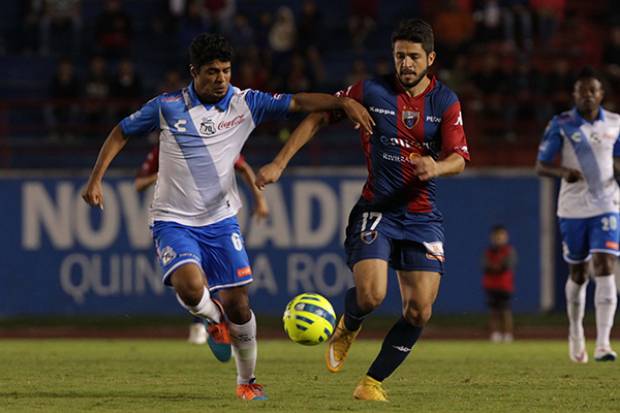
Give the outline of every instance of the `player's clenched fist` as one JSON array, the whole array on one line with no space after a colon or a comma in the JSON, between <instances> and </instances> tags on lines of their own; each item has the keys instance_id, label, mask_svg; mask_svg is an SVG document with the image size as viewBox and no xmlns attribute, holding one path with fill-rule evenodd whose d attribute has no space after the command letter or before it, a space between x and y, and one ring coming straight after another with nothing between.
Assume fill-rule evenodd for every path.
<instances>
[{"instance_id":1,"label":"player's clenched fist","mask_svg":"<svg viewBox=\"0 0 620 413\"><path fill-rule=\"evenodd\" d=\"M262 167L258 172L256 177L255 184L260 190L264 190L265 186L272 183L277 182L283 170L280 166L272 162Z\"/></svg>"},{"instance_id":2,"label":"player's clenched fist","mask_svg":"<svg viewBox=\"0 0 620 413\"><path fill-rule=\"evenodd\" d=\"M100 181L95 181L93 182L89 181L86 188L83 190L81 195L85 202L92 206L97 206L101 209L103 209L103 196L102 189Z\"/></svg>"},{"instance_id":3,"label":"player's clenched fist","mask_svg":"<svg viewBox=\"0 0 620 413\"><path fill-rule=\"evenodd\" d=\"M421 180L424 181L428 180L434 177L438 176L438 169L437 164L433 158L429 156L421 156L416 153L410 153L409 159L413 167L414 174Z\"/></svg>"}]
</instances>

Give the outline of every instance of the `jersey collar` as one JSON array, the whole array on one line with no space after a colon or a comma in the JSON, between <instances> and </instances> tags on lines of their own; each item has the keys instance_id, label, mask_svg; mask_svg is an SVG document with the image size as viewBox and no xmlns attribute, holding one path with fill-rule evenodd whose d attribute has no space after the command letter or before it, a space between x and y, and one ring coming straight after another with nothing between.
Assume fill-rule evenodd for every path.
<instances>
[{"instance_id":1,"label":"jersey collar","mask_svg":"<svg viewBox=\"0 0 620 413\"><path fill-rule=\"evenodd\" d=\"M592 122L582 117L579 113L576 107L573 107L572 111L575 118L581 123L587 123L591 124L597 121L603 121L606 119L605 118L602 105L601 107L600 105L599 110L598 117Z\"/></svg>"},{"instance_id":2,"label":"jersey collar","mask_svg":"<svg viewBox=\"0 0 620 413\"><path fill-rule=\"evenodd\" d=\"M202 105L208 110L209 110L215 106L219 111L225 112L228 108L233 95L234 94L232 85L229 84L227 92L225 96L219 101L213 104L208 104L201 102L196 93L194 88L194 84L192 80L188 88L191 100L193 106Z\"/></svg>"}]
</instances>

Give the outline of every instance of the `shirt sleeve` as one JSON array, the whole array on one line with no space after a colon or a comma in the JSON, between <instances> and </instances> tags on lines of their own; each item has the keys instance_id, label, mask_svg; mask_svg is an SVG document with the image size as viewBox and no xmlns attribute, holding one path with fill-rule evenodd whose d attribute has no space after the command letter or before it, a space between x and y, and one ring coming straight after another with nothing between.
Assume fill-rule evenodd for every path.
<instances>
[{"instance_id":1,"label":"shirt sleeve","mask_svg":"<svg viewBox=\"0 0 620 413\"><path fill-rule=\"evenodd\" d=\"M125 118L120 122L120 126L124 135L127 136L142 136L147 134L160 128L160 106L159 97L155 97L145 104L142 108Z\"/></svg>"},{"instance_id":2,"label":"shirt sleeve","mask_svg":"<svg viewBox=\"0 0 620 413\"><path fill-rule=\"evenodd\" d=\"M549 122L546 128L540 145L539 146L538 155L537 160L545 162L552 162L558 153L561 151L563 139L561 133L558 123L555 117Z\"/></svg>"},{"instance_id":3,"label":"shirt sleeve","mask_svg":"<svg viewBox=\"0 0 620 413\"><path fill-rule=\"evenodd\" d=\"M249 90L245 96L246 103L248 104L255 126L264 121L285 118L288 114L292 95L288 94L271 94L254 90Z\"/></svg>"},{"instance_id":4,"label":"shirt sleeve","mask_svg":"<svg viewBox=\"0 0 620 413\"><path fill-rule=\"evenodd\" d=\"M152 175L158 172L159 145L155 145L151 150L142 164L136 176L139 177L144 177Z\"/></svg>"},{"instance_id":5,"label":"shirt sleeve","mask_svg":"<svg viewBox=\"0 0 620 413\"><path fill-rule=\"evenodd\" d=\"M362 104L363 104L363 97L365 80L361 80L350 86L335 93L335 96L340 97L348 97L353 99ZM338 122L345 117L345 113L341 110L336 110L329 112L329 122L334 123Z\"/></svg>"},{"instance_id":6,"label":"shirt sleeve","mask_svg":"<svg viewBox=\"0 0 620 413\"><path fill-rule=\"evenodd\" d=\"M457 99L447 107L442 116L441 127L442 149L442 155L444 158L453 153L457 153L467 161L470 161L470 156L463 126L463 121L460 103Z\"/></svg>"}]
</instances>

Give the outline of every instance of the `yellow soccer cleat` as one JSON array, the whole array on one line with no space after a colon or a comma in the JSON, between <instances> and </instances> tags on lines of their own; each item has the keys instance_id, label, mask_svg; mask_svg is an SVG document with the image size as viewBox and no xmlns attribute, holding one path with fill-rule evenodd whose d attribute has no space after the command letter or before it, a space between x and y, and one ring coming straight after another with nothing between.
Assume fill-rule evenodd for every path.
<instances>
[{"instance_id":1,"label":"yellow soccer cleat","mask_svg":"<svg viewBox=\"0 0 620 413\"><path fill-rule=\"evenodd\" d=\"M358 400L375 401L382 401L387 402L387 392L382 388L382 383L368 376L364 376L355 389L353 393L353 397Z\"/></svg>"},{"instance_id":2,"label":"yellow soccer cleat","mask_svg":"<svg viewBox=\"0 0 620 413\"><path fill-rule=\"evenodd\" d=\"M349 331L344 324L344 316L342 316L339 321L333 334L328 344L326 352L326 362L327 368L330 372L334 373L338 372L342 369L352 343L355 339L361 330L361 326L357 331Z\"/></svg>"}]
</instances>

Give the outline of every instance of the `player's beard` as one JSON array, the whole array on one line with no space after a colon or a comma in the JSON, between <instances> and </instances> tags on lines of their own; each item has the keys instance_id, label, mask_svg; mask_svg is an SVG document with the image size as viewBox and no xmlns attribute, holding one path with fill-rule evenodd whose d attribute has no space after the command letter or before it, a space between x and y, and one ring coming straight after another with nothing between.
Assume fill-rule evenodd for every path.
<instances>
[{"instance_id":1,"label":"player's beard","mask_svg":"<svg viewBox=\"0 0 620 413\"><path fill-rule=\"evenodd\" d=\"M419 84L421 80L425 78L429 70L429 66L427 64L427 66L422 72L414 81L409 83L405 83L399 73L398 78L398 79L401 84L404 88L409 89L413 88Z\"/></svg>"}]
</instances>

